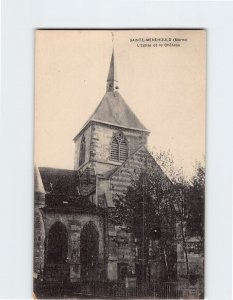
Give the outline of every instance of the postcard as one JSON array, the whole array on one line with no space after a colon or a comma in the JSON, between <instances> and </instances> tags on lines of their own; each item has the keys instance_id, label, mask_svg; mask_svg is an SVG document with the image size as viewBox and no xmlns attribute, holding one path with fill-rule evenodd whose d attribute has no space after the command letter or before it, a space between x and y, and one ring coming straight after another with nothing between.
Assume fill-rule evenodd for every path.
<instances>
[{"instance_id":1,"label":"postcard","mask_svg":"<svg viewBox=\"0 0 233 300\"><path fill-rule=\"evenodd\" d=\"M204 299L204 259L205 169L206 30L126 30L36 30L35 65L35 177L34 202L34 293L36 298L103 298Z\"/></svg>"}]
</instances>

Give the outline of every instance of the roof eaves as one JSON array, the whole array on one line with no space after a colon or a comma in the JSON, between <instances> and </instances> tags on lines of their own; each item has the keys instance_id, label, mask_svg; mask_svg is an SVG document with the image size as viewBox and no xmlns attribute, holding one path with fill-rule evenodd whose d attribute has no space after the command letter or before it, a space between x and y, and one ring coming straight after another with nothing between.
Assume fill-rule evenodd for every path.
<instances>
[{"instance_id":1,"label":"roof eaves","mask_svg":"<svg viewBox=\"0 0 233 300\"><path fill-rule=\"evenodd\" d=\"M84 129L93 123L93 122L110 126L114 126L114 127L126 129L133 130L146 133L146 134L150 134L150 131L147 129L137 128L125 126L108 122L103 121L101 120L93 119L89 119L81 129L77 135L73 138L74 143L78 137L83 133Z\"/></svg>"},{"instance_id":2,"label":"roof eaves","mask_svg":"<svg viewBox=\"0 0 233 300\"><path fill-rule=\"evenodd\" d=\"M90 118L84 125L78 133L73 139L74 143L78 137L83 133L84 129L86 129L88 126L92 121Z\"/></svg>"},{"instance_id":3,"label":"roof eaves","mask_svg":"<svg viewBox=\"0 0 233 300\"><path fill-rule=\"evenodd\" d=\"M108 122L100 120L92 119L89 121L93 121L95 122L104 124L116 127L120 127L121 128L134 130L138 131L142 131L145 132L150 133L150 131L146 129L138 128L130 127L121 125Z\"/></svg>"}]
</instances>

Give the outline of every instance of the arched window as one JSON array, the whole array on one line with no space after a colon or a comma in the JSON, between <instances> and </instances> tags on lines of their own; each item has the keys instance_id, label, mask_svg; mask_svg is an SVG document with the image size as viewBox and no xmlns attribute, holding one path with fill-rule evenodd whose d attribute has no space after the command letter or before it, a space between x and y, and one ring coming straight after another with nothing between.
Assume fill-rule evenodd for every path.
<instances>
[{"instance_id":1,"label":"arched window","mask_svg":"<svg viewBox=\"0 0 233 300\"><path fill-rule=\"evenodd\" d=\"M80 148L79 162L79 166L81 166L85 161L85 148L86 150L85 136L83 136L81 141Z\"/></svg>"},{"instance_id":2,"label":"arched window","mask_svg":"<svg viewBox=\"0 0 233 300\"><path fill-rule=\"evenodd\" d=\"M113 136L111 144L111 156L110 154L111 160L118 161L125 161L128 157L128 144L127 140L123 134L122 132L118 132Z\"/></svg>"},{"instance_id":3,"label":"arched window","mask_svg":"<svg viewBox=\"0 0 233 300\"><path fill-rule=\"evenodd\" d=\"M83 280L90 281L96 280L98 276L98 272L99 252L99 234L95 226L92 222L88 222L88 223L84 225L83 229L81 230L80 239L80 257L81 273L81 277Z\"/></svg>"}]
</instances>

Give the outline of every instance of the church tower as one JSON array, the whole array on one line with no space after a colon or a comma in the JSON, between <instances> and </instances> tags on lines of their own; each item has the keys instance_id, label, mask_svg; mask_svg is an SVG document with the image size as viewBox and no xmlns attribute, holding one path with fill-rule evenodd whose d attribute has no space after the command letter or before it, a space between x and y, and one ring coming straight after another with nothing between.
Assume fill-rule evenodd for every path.
<instances>
[{"instance_id":1,"label":"church tower","mask_svg":"<svg viewBox=\"0 0 233 300\"><path fill-rule=\"evenodd\" d=\"M110 63L106 86L106 92L104 96L94 112L84 125L78 134L74 137L75 147L75 156L74 169L82 171L88 167L94 168L96 174L103 174L112 170L119 166L142 145L146 146L149 132L133 112L119 93L119 88L116 74L115 55L113 50Z\"/></svg>"}]
</instances>

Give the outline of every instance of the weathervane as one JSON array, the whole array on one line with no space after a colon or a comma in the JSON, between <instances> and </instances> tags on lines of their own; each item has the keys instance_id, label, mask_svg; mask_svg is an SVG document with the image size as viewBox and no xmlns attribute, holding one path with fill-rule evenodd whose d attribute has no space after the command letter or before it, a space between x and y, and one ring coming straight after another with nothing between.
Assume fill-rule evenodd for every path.
<instances>
[{"instance_id":1,"label":"weathervane","mask_svg":"<svg viewBox=\"0 0 233 300\"><path fill-rule=\"evenodd\" d=\"M115 33L111 32L112 38L112 44L114 47L114 34Z\"/></svg>"}]
</instances>

